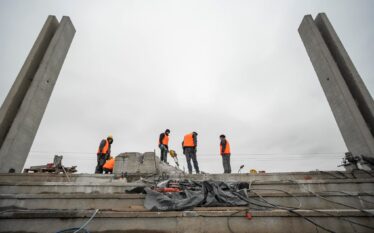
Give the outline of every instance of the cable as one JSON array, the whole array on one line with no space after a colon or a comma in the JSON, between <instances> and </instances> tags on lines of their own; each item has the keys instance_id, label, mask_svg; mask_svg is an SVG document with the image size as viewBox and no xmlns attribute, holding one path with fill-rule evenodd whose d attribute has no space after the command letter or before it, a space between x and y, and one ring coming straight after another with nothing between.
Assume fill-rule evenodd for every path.
<instances>
[{"instance_id":1,"label":"cable","mask_svg":"<svg viewBox=\"0 0 374 233\"><path fill-rule=\"evenodd\" d=\"M347 192L341 191L324 191L320 193L327 193L331 192L336 193L342 193L347 195L350 196L359 198L359 200L372 204L374 204L374 202L370 201L360 198L360 195L354 195ZM374 194L366 193L360 193L362 194L370 196L374 196Z\"/></svg>"},{"instance_id":2,"label":"cable","mask_svg":"<svg viewBox=\"0 0 374 233\"><path fill-rule=\"evenodd\" d=\"M261 195L255 192L252 192L255 194L268 204L277 208L289 211L289 212L297 215L303 218L314 225L328 232L333 233L338 233L333 231L329 229L328 229L321 225L317 223L305 216L295 211L296 210L299 208L290 208L286 207L276 204L271 203L268 201ZM283 192L290 194L291 196L295 196L285 191Z\"/></svg>"},{"instance_id":3,"label":"cable","mask_svg":"<svg viewBox=\"0 0 374 233\"><path fill-rule=\"evenodd\" d=\"M73 233L77 233L82 230L87 233L89 233L85 228L92 220L96 215L98 213L99 209L96 209L92 216L79 228L71 228L58 231L55 233L62 233L74 231Z\"/></svg>"},{"instance_id":4,"label":"cable","mask_svg":"<svg viewBox=\"0 0 374 233\"><path fill-rule=\"evenodd\" d=\"M90 232L83 228L84 229L76 228L67 228L69 229L65 229L57 232L55 233L65 233L74 232L72 231L76 232L76 230L84 230L82 231L86 233L90 233Z\"/></svg>"},{"instance_id":5,"label":"cable","mask_svg":"<svg viewBox=\"0 0 374 233\"><path fill-rule=\"evenodd\" d=\"M295 183L299 185L304 191L308 192L320 198L329 202L333 203L347 207L358 210L361 212L368 214L372 216L374 216L374 214L363 209L362 209L352 206L342 203L336 201L330 200L326 198L321 196L318 194L314 192L309 189L303 188L305 187L298 182L294 180L288 180L292 183Z\"/></svg>"},{"instance_id":6,"label":"cable","mask_svg":"<svg viewBox=\"0 0 374 233\"><path fill-rule=\"evenodd\" d=\"M348 177L343 173L339 171L336 171L337 173L342 175L342 177L336 176L333 172L327 171L319 171L320 173L329 175L337 179L346 179L350 178Z\"/></svg>"},{"instance_id":7,"label":"cable","mask_svg":"<svg viewBox=\"0 0 374 233\"><path fill-rule=\"evenodd\" d=\"M372 177L374 177L374 176L371 172L361 169L354 169L351 171L351 175L356 179L357 178L354 173L357 171L361 171L366 173Z\"/></svg>"},{"instance_id":8,"label":"cable","mask_svg":"<svg viewBox=\"0 0 374 233\"><path fill-rule=\"evenodd\" d=\"M96 209L94 213L86 223L81 226L78 230L73 233L75 233L79 232L79 231L87 226L96 215L98 213L99 209Z\"/></svg>"}]
</instances>

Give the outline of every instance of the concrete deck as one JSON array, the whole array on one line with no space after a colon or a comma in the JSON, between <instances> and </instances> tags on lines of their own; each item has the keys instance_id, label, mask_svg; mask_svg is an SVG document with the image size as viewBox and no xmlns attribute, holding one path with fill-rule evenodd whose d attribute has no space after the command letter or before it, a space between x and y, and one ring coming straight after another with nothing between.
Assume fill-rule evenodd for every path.
<instances>
[{"instance_id":1,"label":"concrete deck","mask_svg":"<svg viewBox=\"0 0 374 233\"><path fill-rule=\"evenodd\" d=\"M245 181L250 183L249 197L251 201L251 205L244 207L211 207L207 208L197 207L190 211L150 212L143 207L145 195L141 194L126 194L124 190L142 186L151 186L153 183L127 182L127 178L121 178L111 175L74 174L69 177L70 183L64 175L48 174L0 174L0 232L52 232L73 227L80 227L93 213L96 208L99 212L86 228L91 232L216 232L259 232L291 232L316 232L316 226L307 221L304 217L334 232L372 232L374 228L372 221L374 210L374 174L360 171L351 173L332 171L334 172L309 172L254 174L209 174L187 175L173 178L200 180ZM255 205L259 203L265 204L263 199L272 204L295 208L295 213L282 209L271 207L265 209ZM250 220L244 217L247 211L254 217ZM325 232L320 227L317 232Z\"/></svg>"}]
</instances>

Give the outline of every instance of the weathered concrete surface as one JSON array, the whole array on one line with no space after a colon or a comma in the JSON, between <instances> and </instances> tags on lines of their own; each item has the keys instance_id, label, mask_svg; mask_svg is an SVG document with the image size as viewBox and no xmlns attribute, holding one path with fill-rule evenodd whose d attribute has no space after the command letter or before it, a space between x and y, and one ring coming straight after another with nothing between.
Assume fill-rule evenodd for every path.
<instances>
[{"instance_id":1,"label":"weathered concrete surface","mask_svg":"<svg viewBox=\"0 0 374 233\"><path fill-rule=\"evenodd\" d=\"M32 48L27 58L10 90L1 107L0 112L0 149L10 128L22 102L34 78L34 76L49 45L51 40L57 29L59 24L55 16L48 16L48 17Z\"/></svg>"},{"instance_id":2,"label":"weathered concrete surface","mask_svg":"<svg viewBox=\"0 0 374 233\"><path fill-rule=\"evenodd\" d=\"M372 97L349 56L342 43L329 20L326 14L320 12L315 19L315 23L317 26L325 42L338 66L341 73L352 95L355 100L360 111L371 131L372 135L374 135L374 102Z\"/></svg>"},{"instance_id":3,"label":"weathered concrete surface","mask_svg":"<svg viewBox=\"0 0 374 233\"><path fill-rule=\"evenodd\" d=\"M359 170L355 170L351 172L331 171L322 171L300 172L291 172L269 173L265 173L251 174L247 173L237 174L186 174L182 176L169 175L170 178L181 178L197 180L216 180L234 182L234 181L239 182L265 181L277 181L300 180L323 180L344 179L367 178L374 178L374 171L368 172L364 172Z\"/></svg>"},{"instance_id":4,"label":"weathered concrete surface","mask_svg":"<svg viewBox=\"0 0 374 233\"><path fill-rule=\"evenodd\" d=\"M147 211L143 208L145 195L141 194L0 194L0 208L27 209L94 209L124 211ZM280 192L275 192L270 190L266 192L262 192L261 196L271 203L283 206L298 207L305 209L346 209L347 205L362 209L374 209L374 193L350 193L328 192L317 193L328 200L326 200L309 193L292 193L293 196ZM255 204L264 205L264 202L254 193L250 191L248 196L253 203L249 207L255 210L261 208ZM239 207L246 210L248 207ZM345 205L337 204L339 202Z\"/></svg>"},{"instance_id":5,"label":"weathered concrete surface","mask_svg":"<svg viewBox=\"0 0 374 233\"><path fill-rule=\"evenodd\" d=\"M234 181L250 182L255 181L277 181L300 180L323 180L346 179L355 179L374 178L374 171L368 172L357 170L352 172L332 171L322 171L300 172L261 173L257 174L242 173L240 174L187 174L177 175L168 173L167 176L171 179L178 179L207 180ZM0 182L29 182L27 181L36 182L69 182L67 178L64 174L42 173L30 173L26 174L22 173L13 174L5 173L0 173ZM88 182L93 183L126 182L123 177L110 174L101 175L103 174L69 174L70 181L81 183ZM160 164L161 169L165 165ZM140 178L142 176L136 176Z\"/></svg>"},{"instance_id":6,"label":"weathered concrete surface","mask_svg":"<svg viewBox=\"0 0 374 233\"><path fill-rule=\"evenodd\" d=\"M155 154L151 152L145 153L144 154L136 152L126 152L116 156L114 171L114 174L119 175L125 173L130 175L134 175L139 174L147 176L152 175L154 175L158 173L158 165L155 160Z\"/></svg>"},{"instance_id":7,"label":"weathered concrete surface","mask_svg":"<svg viewBox=\"0 0 374 233\"><path fill-rule=\"evenodd\" d=\"M129 180L133 180L140 179L140 177L145 177L164 174L171 175L181 175L185 173L181 170L160 161L160 159L156 156L154 152L147 152L143 153L133 152L127 152L116 156L114 171L115 177L120 177L125 174Z\"/></svg>"},{"instance_id":8,"label":"weathered concrete surface","mask_svg":"<svg viewBox=\"0 0 374 233\"><path fill-rule=\"evenodd\" d=\"M359 156L364 155L374 157L374 139L367 122L365 120L356 102L363 105L362 110L369 122L373 122L372 115L373 103L370 95L367 91L364 84L359 76L331 25L328 21L326 15L319 15L317 20L317 26L311 15L306 15L303 19L301 24L298 30L307 52L315 70L330 106L346 145L349 151L355 156Z\"/></svg>"},{"instance_id":9,"label":"weathered concrete surface","mask_svg":"<svg viewBox=\"0 0 374 233\"><path fill-rule=\"evenodd\" d=\"M208 233L212 232L216 233L231 232L254 232L258 233L269 232L275 233L280 232L317 232L316 227L302 218L285 210L274 210L272 211L250 211L253 217L250 221L244 217L246 211L191 211L169 212L99 212L86 228L90 232L158 232L189 233L204 232ZM81 226L92 214L93 210L89 211L24 211L0 213L0 232L9 232L13 231L22 232L54 232L68 228ZM371 219L365 214L357 210L323 210L319 212L307 210L295 210L300 215L305 216L314 221L335 232L372 232L372 230L364 227L352 224L346 221L342 221L341 218L348 219L357 223L364 224L373 227ZM324 232L320 228L318 232Z\"/></svg>"},{"instance_id":10,"label":"weathered concrete surface","mask_svg":"<svg viewBox=\"0 0 374 233\"><path fill-rule=\"evenodd\" d=\"M5 111L0 119L3 128L0 130L2 135L6 135L2 141L0 152L0 172L8 172L13 169L17 172L21 172L31 147L42 118L66 56L75 33L75 29L69 18L64 16L61 21L56 30L57 23L55 17L49 17L30 54L7 98L1 111ZM8 122L12 122L10 126Z\"/></svg>"},{"instance_id":11,"label":"weathered concrete surface","mask_svg":"<svg viewBox=\"0 0 374 233\"><path fill-rule=\"evenodd\" d=\"M147 184L118 182L107 183L67 182L0 182L0 193L5 194L30 193L30 194L41 193L111 193L124 193L125 190L139 186L151 186L155 184L151 183ZM256 189L280 189L289 192L306 192L311 191L316 192L333 191L337 190L351 192L371 192L374 187L374 178L370 179L357 179L335 180L311 180L289 181L256 181L251 183L251 188ZM263 190L259 190L258 193L263 193Z\"/></svg>"},{"instance_id":12,"label":"weathered concrete surface","mask_svg":"<svg viewBox=\"0 0 374 233\"><path fill-rule=\"evenodd\" d=\"M283 210L277 210L273 207L260 211L256 203L264 204L263 199L273 204L282 205L298 208L298 213L336 232L370 232L371 229L346 222L346 219L372 227L372 219L366 211L373 212L374 202L374 179L370 173L358 172L353 173L325 172L260 174L254 175L242 174L228 175L228 179L251 180L249 198L253 203L247 207L223 207L196 208L191 211L167 212L148 212L143 207L144 195L138 194L125 194L126 189L136 187L140 185L154 185L151 183L142 184L142 182L127 183L122 179L115 180L113 176L100 175L109 182L95 182L99 175L74 175L79 182L66 182L62 180L55 182L37 182L24 178L29 174L0 174L0 232L55 232L62 229L81 226L92 214L94 209L100 209L99 213L86 228L91 232L228 232L230 227L233 232L284 232L284 228L289 232L316 232L316 228L303 218ZM207 179L210 175L193 175L189 178L198 178ZM245 219L244 214L248 211L254 216L251 220ZM210 177L223 179L225 175L215 174ZM309 191L317 192L319 197ZM41 180L43 176L34 176ZM368 210L363 212L356 209L363 209ZM56 178L60 176L51 175Z\"/></svg>"},{"instance_id":13,"label":"weathered concrete surface","mask_svg":"<svg viewBox=\"0 0 374 233\"><path fill-rule=\"evenodd\" d=\"M118 181L124 182L124 180L122 179L115 178L115 176L111 174L69 174L69 179L67 178L65 174L41 173L17 173L13 174L9 173L0 173L0 182L4 181L7 182L29 182L27 181L36 182L70 182L68 181L75 182L82 182L99 183L120 182Z\"/></svg>"}]
</instances>

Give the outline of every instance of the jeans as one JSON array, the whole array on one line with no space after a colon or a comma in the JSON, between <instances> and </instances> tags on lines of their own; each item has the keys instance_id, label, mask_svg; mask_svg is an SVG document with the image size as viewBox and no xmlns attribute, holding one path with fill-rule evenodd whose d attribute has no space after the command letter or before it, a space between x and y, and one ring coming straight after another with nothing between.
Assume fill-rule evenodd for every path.
<instances>
[{"instance_id":1,"label":"jeans","mask_svg":"<svg viewBox=\"0 0 374 233\"><path fill-rule=\"evenodd\" d=\"M188 168L189 174L193 174L192 173L191 159L192 159L194 168L196 173L199 173L199 168L196 156L196 149L187 147L187 148L184 149L184 153L186 157Z\"/></svg>"},{"instance_id":2,"label":"jeans","mask_svg":"<svg viewBox=\"0 0 374 233\"><path fill-rule=\"evenodd\" d=\"M231 173L230 157L232 155L221 155L222 159L223 166L224 170L224 173Z\"/></svg>"},{"instance_id":3,"label":"jeans","mask_svg":"<svg viewBox=\"0 0 374 233\"><path fill-rule=\"evenodd\" d=\"M161 161L165 162L166 164L167 160L167 154L168 150L167 149L164 145L161 145L159 146L161 151L161 155L160 157Z\"/></svg>"}]
</instances>

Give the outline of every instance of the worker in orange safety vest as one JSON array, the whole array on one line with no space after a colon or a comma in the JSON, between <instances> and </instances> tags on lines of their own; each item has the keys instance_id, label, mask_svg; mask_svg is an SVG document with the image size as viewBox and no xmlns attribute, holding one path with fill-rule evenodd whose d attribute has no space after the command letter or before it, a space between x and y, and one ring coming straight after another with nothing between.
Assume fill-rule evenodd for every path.
<instances>
[{"instance_id":1,"label":"worker in orange safety vest","mask_svg":"<svg viewBox=\"0 0 374 233\"><path fill-rule=\"evenodd\" d=\"M231 169L230 160L231 152L230 145L227 139L226 140L226 136L222 134L221 136L220 134L220 154L222 158L223 167L224 169L224 173L231 173Z\"/></svg>"},{"instance_id":2,"label":"worker in orange safety vest","mask_svg":"<svg viewBox=\"0 0 374 233\"><path fill-rule=\"evenodd\" d=\"M108 139L103 139L100 144L97 153L97 165L95 171L96 174L102 174L103 172L103 166L108 159L109 159L111 152L111 144L113 143L113 139L112 135L110 135L106 138Z\"/></svg>"},{"instance_id":3,"label":"worker in orange safety vest","mask_svg":"<svg viewBox=\"0 0 374 233\"><path fill-rule=\"evenodd\" d=\"M104 165L103 166L104 173L106 174L110 173L111 174L113 173L114 163L115 165L115 160L111 155L110 158L107 160L106 161Z\"/></svg>"},{"instance_id":4,"label":"worker in orange safety vest","mask_svg":"<svg viewBox=\"0 0 374 233\"><path fill-rule=\"evenodd\" d=\"M168 146L169 140L170 129L166 129L165 132L160 134L159 141L159 146L161 153L160 160L166 163L167 163L167 154L169 150Z\"/></svg>"},{"instance_id":5,"label":"worker in orange safety vest","mask_svg":"<svg viewBox=\"0 0 374 233\"><path fill-rule=\"evenodd\" d=\"M189 174L192 174L192 170L191 161L192 160L194 167L195 171L197 174L200 173L196 155L197 149L197 135L199 135L195 132L192 132L192 133L185 135L182 144L183 149L183 153L186 157L188 168Z\"/></svg>"}]
</instances>

